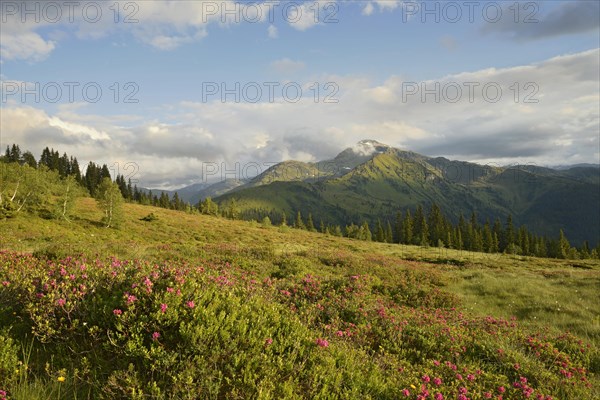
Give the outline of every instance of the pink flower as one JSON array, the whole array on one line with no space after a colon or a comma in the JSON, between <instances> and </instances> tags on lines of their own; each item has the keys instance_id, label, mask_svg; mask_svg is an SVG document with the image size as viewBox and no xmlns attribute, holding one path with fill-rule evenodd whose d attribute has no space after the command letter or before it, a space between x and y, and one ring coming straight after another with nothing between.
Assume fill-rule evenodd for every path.
<instances>
[{"instance_id":1,"label":"pink flower","mask_svg":"<svg viewBox=\"0 0 600 400\"><path fill-rule=\"evenodd\" d=\"M194 308L195 306L195 305L194 301L189 301L185 304L190 308Z\"/></svg>"},{"instance_id":2,"label":"pink flower","mask_svg":"<svg viewBox=\"0 0 600 400\"><path fill-rule=\"evenodd\" d=\"M462 381L463 379L462 375L461 374L457 374L456 377L456 379Z\"/></svg>"},{"instance_id":3,"label":"pink flower","mask_svg":"<svg viewBox=\"0 0 600 400\"><path fill-rule=\"evenodd\" d=\"M118 309L114 309L113 312L114 315L117 316L118 316L122 315L122 310Z\"/></svg>"},{"instance_id":4,"label":"pink flower","mask_svg":"<svg viewBox=\"0 0 600 400\"><path fill-rule=\"evenodd\" d=\"M422 378L422 381L426 383L429 383L430 381L430 377L428 375L424 375Z\"/></svg>"},{"instance_id":5,"label":"pink flower","mask_svg":"<svg viewBox=\"0 0 600 400\"><path fill-rule=\"evenodd\" d=\"M133 295L127 294L126 292L126 301L128 305L130 305L137 301L137 297Z\"/></svg>"},{"instance_id":6,"label":"pink flower","mask_svg":"<svg viewBox=\"0 0 600 400\"><path fill-rule=\"evenodd\" d=\"M466 394L467 392L467 388L463 387L459 387L459 393L462 394Z\"/></svg>"},{"instance_id":7,"label":"pink flower","mask_svg":"<svg viewBox=\"0 0 600 400\"><path fill-rule=\"evenodd\" d=\"M326 339L318 338L315 341L316 344L320 347L328 347L329 345L328 341Z\"/></svg>"},{"instance_id":8,"label":"pink flower","mask_svg":"<svg viewBox=\"0 0 600 400\"><path fill-rule=\"evenodd\" d=\"M168 286L166 290L169 294L170 293L174 292L174 289L169 287Z\"/></svg>"},{"instance_id":9,"label":"pink flower","mask_svg":"<svg viewBox=\"0 0 600 400\"><path fill-rule=\"evenodd\" d=\"M435 400L444 400L444 398L442 394L441 393L437 393L435 396Z\"/></svg>"},{"instance_id":10,"label":"pink flower","mask_svg":"<svg viewBox=\"0 0 600 400\"><path fill-rule=\"evenodd\" d=\"M403 395L407 397L411 396L410 395L410 391L407 389L403 389L402 392Z\"/></svg>"},{"instance_id":11,"label":"pink flower","mask_svg":"<svg viewBox=\"0 0 600 400\"><path fill-rule=\"evenodd\" d=\"M344 332L340 330L339 329L336 333L337 336L340 337L344 336Z\"/></svg>"},{"instance_id":12,"label":"pink flower","mask_svg":"<svg viewBox=\"0 0 600 400\"><path fill-rule=\"evenodd\" d=\"M438 377L433 380L433 381L436 386L438 386L442 384L442 382L441 378Z\"/></svg>"},{"instance_id":13,"label":"pink flower","mask_svg":"<svg viewBox=\"0 0 600 400\"><path fill-rule=\"evenodd\" d=\"M152 335L152 339L155 341L159 339L161 335L160 334L159 332L154 332Z\"/></svg>"},{"instance_id":14,"label":"pink flower","mask_svg":"<svg viewBox=\"0 0 600 400\"><path fill-rule=\"evenodd\" d=\"M472 374L468 374L467 376L467 380L472 381L476 380L475 379L475 376Z\"/></svg>"},{"instance_id":15,"label":"pink flower","mask_svg":"<svg viewBox=\"0 0 600 400\"><path fill-rule=\"evenodd\" d=\"M161 312L164 313L166 312L168 306L166 305L168 304L162 303L160 306Z\"/></svg>"},{"instance_id":16,"label":"pink flower","mask_svg":"<svg viewBox=\"0 0 600 400\"><path fill-rule=\"evenodd\" d=\"M441 363L437 360L434 360L433 363L435 366L439 366L440 364Z\"/></svg>"},{"instance_id":17,"label":"pink flower","mask_svg":"<svg viewBox=\"0 0 600 400\"><path fill-rule=\"evenodd\" d=\"M515 370L519 370L520 369L520 365L521 364L518 363L514 364L514 368Z\"/></svg>"},{"instance_id":18,"label":"pink flower","mask_svg":"<svg viewBox=\"0 0 600 400\"><path fill-rule=\"evenodd\" d=\"M499 386L501 387L498 387L498 392L501 393L505 393L506 389L502 386Z\"/></svg>"},{"instance_id":19,"label":"pink flower","mask_svg":"<svg viewBox=\"0 0 600 400\"><path fill-rule=\"evenodd\" d=\"M273 339L271 338L267 338L265 341L265 346L268 346L272 344L273 343Z\"/></svg>"},{"instance_id":20,"label":"pink flower","mask_svg":"<svg viewBox=\"0 0 600 400\"><path fill-rule=\"evenodd\" d=\"M490 399L488 398L492 398L492 394L489 392L485 392L484 395L484 397Z\"/></svg>"},{"instance_id":21,"label":"pink flower","mask_svg":"<svg viewBox=\"0 0 600 400\"><path fill-rule=\"evenodd\" d=\"M8 281L4 281L3 280L2 285L6 287L10 285L10 282Z\"/></svg>"},{"instance_id":22,"label":"pink flower","mask_svg":"<svg viewBox=\"0 0 600 400\"><path fill-rule=\"evenodd\" d=\"M62 298L61 298L57 300L57 304L62 307L63 306L66 304L66 300Z\"/></svg>"}]
</instances>

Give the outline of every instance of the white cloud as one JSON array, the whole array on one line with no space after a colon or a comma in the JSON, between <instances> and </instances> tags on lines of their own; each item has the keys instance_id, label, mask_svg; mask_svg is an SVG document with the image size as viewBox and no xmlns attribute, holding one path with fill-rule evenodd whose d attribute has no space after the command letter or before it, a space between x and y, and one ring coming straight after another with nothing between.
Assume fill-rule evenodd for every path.
<instances>
[{"instance_id":1,"label":"white cloud","mask_svg":"<svg viewBox=\"0 0 600 400\"><path fill-rule=\"evenodd\" d=\"M388 121L378 122L366 125L351 125L351 132L358 137L366 138L368 137L375 136L380 141L384 143L392 143L398 146L406 146L407 140L414 139L430 138L434 135L418 127L411 125L405 121L399 120Z\"/></svg>"},{"instance_id":2,"label":"white cloud","mask_svg":"<svg viewBox=\"0 0 600 400\"><path fill-rule=\"evenodd\" d=\"M394 103L397 99L396 92L389 87L385 86L379 86L369 89L365 89L365 93L367 97L371 99L375 102L382 104L390 104Z\"/></svg>"},{"instance_id":3,"label":"white cloud","mask_svg":"<svg viewBox=\"0 0 600 400\"><path fill-rule=\"evenodd\" d=\"M458 44L455 38L449 35L445 35L440 38L440 44L446 49L450 51L453 51L457 49L458 45Z\"/></svg>"},{"instance_id":4,"label":"white cloud","mask_svg":"<svg viewBox=\"0 0 600 400\"><path fill-rule=\"evenodd\" d=\"M268 19L273 2L266 0L260 3L246 4L232 0L208 1L183 1L159 0L136 2L122 0L107 2L91 2L100 8L99 12L93 7L84 13L82 3L74 2L68 8L60 2L56 2L63 16L54 23L42 20L36 21L34 15L30 15L24 24L18 9L23 5L17 4L17 12L10 15L3 15L2 28L0 32L0 49L2 58L8 60L19 60L40 61L47 57L56 48L57 44L73 35L78 39L91 40L102 38L117 33L129 33L141 42L161 50L172 50L183 45L199 41L207 36L208 25L230 26L248 23L265 23ZM302 4L301 8L303 13L295 27L301 30L309 28L309 5ZM269 28L269 35L276 35L276 29ZM49 26L53 27L52 31L41 33Z\"/></svg>"},{"instance_id":5,"label":"white cloud","mask_svg":"<svg viewBox=\"0 0 600 400\"><path fill-rule=\"evenodd\" d=\"M298 72L302 70L306 67L305 63L301 61L295 61L288 58L284 58L275 61L271 63L271 67L276 71L281 74L292 74Z\"/></svg>"},{"instance_id":6,"label":"white cloud","mask_svg":"<svg viewBox=\"0 0 600 400\"><path fill-rule=\"evenodd\" d=\"M278 31L277 27L273 25L269 25L268 30L267 28L269 38L274 39L278 38Z\"/></svg>"},{"instance_id":7,"label":"white cloud","mask_svg":"<svg viewBox=\"0 0 600 400\"><path fill-rule=\"evenodd\" d=\"M381 13L386 11L390 12L401 6L404 3L400 0L372 0L367 2L362 10L362 15L368 16L372 15L375 10L375 3Z\"/></svg>"},{"instance_id":8,"label":"white cloud","mask_svg":"<svg viewBox=\"0 0 600 400\"><path fill-rule=\"evenodd\" d=\"M57 42L44 40L41 36L33 32L24 32L26 33L14 34L7 33L0 35L1 44L0 49L0 55L3 59L10 60L23 60L40 61L46 58L55 48Z\"/></svg>"},{"instance_id":9,"label":"white cloud","mask_svg":"<svg viewBox=\"0 0 600 400\"><path fill-rule=\"evenodd\" d=\"M294 2L288 3L292 5L284 9L282 13L290 26L299 31L304 31L318 25L334 22L337 18L339 4L336 3L336 0L317 0L315 1L306 1L301 4Z\"/></svg>"},{"instance_id":10,"label":"white cloud","mask_svg":"<svg viewBox=\"0 0 600 400\"><path fill-rule=\"evenodd\" d=\"M379 6L380 10L393 10L402 5L402 1L398 0L374 0L375 3Z\"/></svg>"},{"instance_id":11,"label":"white cloud","mask_svg":"<svg viewBox=\"0 0 600 400\"><path fill-rule=\"evenodd\" d=\"M360 76L313 76L309 81L336 82L340 88L338 104L315 103L312 91L307 91L299 103L288 103L277 94L275 103L221 103L220 98L208 103L186 102L165 105L168 115L158 113L151 122L134 115L99 116L85 113L87 108L77 105L64 106L53 116L41 110L12 103L4 105L0 117L3 145L15 142L37 154L46 145L77 156L80 161L93 160L100 162L131 161L139 164L138 178L148 186L162 185L171 187L200 177L203 162L226 162L229 169L252 161L263 165L291 158L315 161L329 159L342 149L368 137L393 146L399 146L428 155L483 162L532 162L538 165L555 165L598 161L599 101L597 74L600 50L596 50L557 57L534 64L508 68L471 71L427 81L426 85L471 82L479 83L475 99L470 103L466 90L463 98L454 103L442 100L437 104L430 95L424 103L419 95L403 97L403 80L397 76L374 84ZM481 95L481 88L490 81L503 87L503 97L496 103L486 102ZM539 103L524 103L525 96L532 93L523 87L529 82L536 83ZM511 88L516 82L520 88L520 97L516 103Z\"/></svg>"}]
</instances>

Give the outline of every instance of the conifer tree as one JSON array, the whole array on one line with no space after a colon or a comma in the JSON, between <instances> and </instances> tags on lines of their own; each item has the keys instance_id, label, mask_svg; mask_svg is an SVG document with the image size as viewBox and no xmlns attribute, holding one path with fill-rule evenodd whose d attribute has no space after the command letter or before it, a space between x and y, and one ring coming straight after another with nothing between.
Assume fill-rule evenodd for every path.
<instances>
[{"instance_id":1,"label":"conifer tree","mask_svg":"<svg viewBox=\"0 0 600 400\"><path fill-rule=\"evenodd\" d=\"M512 215L509 214L506 221L506 227L505 227L503 244L501 247L505 250L510 246L514 244L515 240L514 235L514 228L513 224Z\"/></svg>"},{"instance_id":2,"label":"conifer tree","mask_svg":"<svg viewBox=\"0 0 600 400\"><path fill-rule=\"evenodd\" d=\"M396 234L395 239L396 243L403 243L404 241L404 236L403 219L402 212L398 211L396 215L395 226L395 232Z\"/></svg>"},{"instance_id":3,"label":"conifer tree","mask_svg":"<svg viewBox=\"0 0 600 400\"><path fill-rule=\"evenodd\" d=\"M34 156L33 155L30 151L26 151L22 156L22 163L28 165L33 168L37 168L37 163Z\"/></svg>"},{"instance_id":4,"label":"conifer tree","mask_svg":"<svg viewBox=\"0 0 600 400\"><path fill-rule=\"evenodd\" d=\"M380 242L384 242L385 240L385 235L382 224L380 219L377 220L376 231L376 241Z\"/></svg>"},{"instance_id":5,"label":"conifer tree","mask_svg":"<svg viewBox=\"0 0 600 400\"><path fill-rule=\"evenodd\" d=\"M387 224L386 228L385 241L388 243L393 243L393 232L391 224L388 219L386 226Z\"/></svg>"},{"instance_id":6,"label":"conifer tree","mask_svg":"<svg viewBox=\"0 0 600 400\"><path fill-rule=\"evenodd\" d=\"M306 228L307 230L312 232L316 231L313 221L311 212L310 214L309 212L307 219Z\"/></svg>"},{"instance_id":7,"label":"conifer tree","mask_svg":"<svg viewBox=\"0 0 600 400\"><path fill-rule=\"evenodd\" d=\"M404 239L403 243L407 244L411 244L413 241L413 234L414 236L413 227L413 219L411 215L410 210L407 210L404 218L403 225L403 239Z\"/></svg>"},{"instance_id":8,"label":"conifer tree","mask_svg":"<svg viewBox=\"0 0 600 400\"><path fill-rule=\"evenodd\" d=\"M559 258L563 259L568 258L571 246L564 233L562 229L561 228L559 233L558 248L558 258Z\"/></svg>"},{"instance_id":9,"label":"conifer tree","mask_svg":"<svg viewBox=\"0 0 600 400\"><path fill-rule=\"evenodd\" d=\"M362 240L371 241L372 239L372 234L369 227L369 224L365 221L360 228L360 239Z\"/></svg>"},{"instance_id":10,"label":"conifer tree","mask_svg":"<svg viewBox=\"0 0 600 400\"><path fill-rule=\"evenodd\" d=\"M431 206L430 211L428 217L428 221L429 230L430 242L437 245L439 240L443 241L446 239L444 229L443 219L441 211L438 205L434 203Z\"/></svg>"},{"instance_id":11,"label":"conifer tree","mask_svg":"<svg viewBox=\"0 0 600 400\"><path fill-rule=\"evenodd\" d=\"M295 222L295 228L300 229L306 229L306 227L303 221L300 210L299 212L298 210Z\"/></svg>"},{"instance_id":12,"label":"conifer tree","mask_svg":"<svg viewBox=\"0 0 600 400\"><path fill-rule=\"evenodd\" d=\"M494 251L493 236L492 231L490 227L489 221L486 221L486 222L483 228L483 234L482 238L483 242L483 251L490 253L493 253Z\"/></svg>"}]
</instances>

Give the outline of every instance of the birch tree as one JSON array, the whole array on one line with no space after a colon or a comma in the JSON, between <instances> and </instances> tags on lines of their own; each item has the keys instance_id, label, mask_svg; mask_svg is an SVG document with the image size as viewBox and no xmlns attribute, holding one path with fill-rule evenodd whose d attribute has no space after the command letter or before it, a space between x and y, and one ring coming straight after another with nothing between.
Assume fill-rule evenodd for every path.
<instances>
[{"instance_id":1,"label":"birch tree","mask_svg":"<svg viewBox=\"0 0 600 400\"><path fill-rule=\"evenodd\" d=\"M47 180L42 178L48 171L34 169L26 164L22 166L16 163L2 163L0 167L0 217L10 217L22 211L32 211L41 207L48 201L48 196L50 192Z\"/></svg>"},{"instance_id":2,"label":"birch tree","mask_svg":"<svg viewBox=\"0 0 600 400\"><path fill-rule=\"evenodd\" d=\"M73 211L76 200L82 195L82 189L73 175L65 177L64 179L59 179L56 185L55 192L58 199L56 204L54 213L56 218L63 219L68 221Z\"/></svg>"},{"instance_id":3,"label":"birch tree","mask_svg":"<svg viewBox=\"0 0 600 400\"><path fill-rule=\"evenodd\" d=\"M104 214L102 221L107 228L118 226L122 219L122 212L123 198L120 190L117 184L113 183L110 178L105 177L97 189L97 193L96 199Z\"/></svg>"}]
</instances>

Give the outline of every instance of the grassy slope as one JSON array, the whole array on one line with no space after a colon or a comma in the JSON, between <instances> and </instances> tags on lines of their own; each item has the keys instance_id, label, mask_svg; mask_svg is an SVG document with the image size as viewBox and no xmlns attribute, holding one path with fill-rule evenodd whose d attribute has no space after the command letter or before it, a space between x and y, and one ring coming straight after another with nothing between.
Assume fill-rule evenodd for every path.
<instances>
[{"instance_id":1,"label":"grassy slope","mask_svg":"<svg viewBox=\"0 0 600 400\"><path fill-rule=\"evenodd\" d=\"M264 227L254 223L184 213L133 204L125 205L125 219L121 229L107 229L98 224L101 214L92 198L82 198L78 203L75 216L71 223L26 216L0 221L0 248L60 257L75 254L142 258L152 260L180 259L194 261L200 257L230 260L265 277L278 270L282 260L292 258L300 260L305 272L328 276L368 273L393 283L398 271L407 267L406 259L419 261L417 267L433 274L440 274L446 290L456 294L461 298L464 309L477 315L515 316L524 324L559 331L569 330L596 345L600 345L600 313L597 308L597 295L600 291L600 263L591 261L567 261L508 256L366 242L277 227ZM331 264L332 255L346 260L344 269ZM140 221L151 211L160 218L153 222Z\"/></svg>"}]
</instances>

